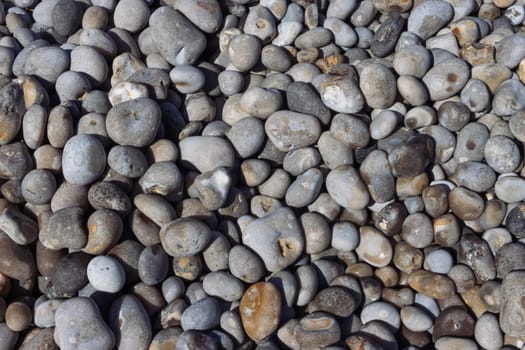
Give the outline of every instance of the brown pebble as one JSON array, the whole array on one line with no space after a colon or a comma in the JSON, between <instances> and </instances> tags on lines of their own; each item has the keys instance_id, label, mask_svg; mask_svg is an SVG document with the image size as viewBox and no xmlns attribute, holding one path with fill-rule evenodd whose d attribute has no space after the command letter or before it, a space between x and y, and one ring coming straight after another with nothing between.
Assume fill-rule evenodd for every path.
<instances>
[{"instance_id":1,"label":"brown pebble","mask_svg":"<svg viewBox=\"0 0 525 350\"><path fill-rule=\"evenodd\" d=\"M20 280L27 280L34 277L36 274L36 268L33 254L27 246L20 246L15 243L4 233L0 231L0 272L12 278Z\"/></svg>"},{"instance_id":2,"label":"brown pebble","mask_svg":"<svg viewBox=\"0 0 525 350\"><path fill-rule=\"evenodd\" d=\"M31 324L32 320L32 312L28 305L22 302L12 302L7 308L5 314L5 318L7 326L12 330L16 332L20 332L26 329Z\"/></svg>"},{"instance_id":3,"label":"brown pebble","mask_svg":"<svg viewBox=\"0 0 525 350\"><path fill-rule=\"evenodd\" d=\"M434 325L433 334L434 341L445 336L468 337L472 337L474 334L474 327L475 323L473 319L463 308L456 306L452 306L443 310L435 321Z\"/></svg>"},{"instance_id":4,"label":"brown pebble","mask_svg":"<svg viewBox=\"0 0 525 350\"><path fill-rule=\"evenodd\" d=\"M422 294L437 299L445 299L451 297L455 292L455 286L453 281L449 277L424 270L419 270L411 273L408 280L410 287Z\"/></svg>"},{"instance_id":5,"label":"brown pebble","mask_svg":"<svg viewBox=\"0 0 525 350\"><path fill-rule=\"evenodd\" d=\"M247 289L242 298L240 304L240 312L242 324L247 335L256 342L259 342L266 337L274 332L278 327L281 315L281 296L278 290L272 283L266 282L258 282Z\"/></svg>"}]
</instances>

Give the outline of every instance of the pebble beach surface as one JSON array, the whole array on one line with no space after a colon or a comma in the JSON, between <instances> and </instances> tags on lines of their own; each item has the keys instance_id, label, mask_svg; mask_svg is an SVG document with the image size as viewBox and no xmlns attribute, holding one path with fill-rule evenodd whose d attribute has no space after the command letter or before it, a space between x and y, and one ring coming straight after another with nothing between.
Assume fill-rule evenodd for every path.
<instances>
[{"instance_id":1,"label":"pebble beach surface","mask_svg":"<svg viewBox=\"0 0 525 350\"><path fill-rule=\"evenodd\" d=\"M0 2L0 350L113 350L307 350L322 349L335 350L525 350L525 0L8 0Z\"/></svg>"}]
</instances>

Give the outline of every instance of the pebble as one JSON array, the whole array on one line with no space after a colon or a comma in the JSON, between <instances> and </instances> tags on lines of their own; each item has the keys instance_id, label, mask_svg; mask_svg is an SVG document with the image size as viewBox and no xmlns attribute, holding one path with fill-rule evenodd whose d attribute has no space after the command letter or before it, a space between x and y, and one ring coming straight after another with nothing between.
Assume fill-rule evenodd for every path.
<instances>
[{"instance_id":1,"label":"pebble","mask_svg":"<svg viewBox=\"0 0 525 350\"><path fill-rule=\"evenodd\" d=\"M79 207L70 207L58 210L49 217L46 225L48 229L43 229L40 233L39 240L46 248L56 250L65 248L80 249L86 245L87 239L87 233L83 226L83 210Z\"/></svg>"},{"instance_id":2,"label":"pebble","mask_svg":"<svg viewBox=\"0 0 525 350\"><path fill-rule=\"evenodd\" d=\"M46 288L46 294L51 298L72 297L83 287L88 283L88 279L86 271L90 258L87 254L78 252L76 253L71 253L57 259L49 274L49 282Z\"/></svg>"},{"instance_id":3,"label":"pebble","mask_svg":"<svg viewBox=\"0 0 525 350\"><path fill-rule=\"evenodd\" d=\"M30 307L26 304L22 302L14 302L9 305L5 311L5 321L8 328L15 332L19 332L23 331L28 328L31 323L32 319L32 312Z\"/></svg>"},{"instance_id":4,"label":"pebble","mask_svg":"<svg viewBox=\"0 0 525 350\"><path fill-rule=\"evenodd\" d=\"M492 349L499 349L503 344L503 335L499 327L498 318L493 314L489 313L485 313L476 321L474 335L477 343L482 347L489 350Z\"/></svg>"},{"instance_id":5,"label":"pebble","mask_svg":"<svg viewBox=\"0 0 525 350\"><path fill-rule=\"evenodd\" d=\"M163 247L166 253L174 257L187 257L198 253L205 249L211 239L210 229L205 223L193 218L181 218L167 223L161 227L160 234L160 239Z\"/></svg>"},{"instance_id":6,"label":"pebble","mask_svg":"<svg viewBox=\"0 0 525 350\"><path fill-rule=\"evenodd\" d=\"M400 310L400 319L403 325L411 331L416 332L421 332L429 330L433 325L433 321L431 317L425 310L421 308L416 306L409 305L404 307Z\"/></svg>"},{"instance_id":7,"label":"pebble","mask_svg":"<svg viewBox=\"0 0 525 350\"><path fill-rule=\"evenodd\" d=\"M86 185L90 184L100 177L104 171L106 154L104 148L99 139L91 135L76 135L69 139L65 145L62 156L62 166L64 177L68 182L74 185Z\"/></svg>"},{"instance_id":8,"label":"pebble","mask_svg":"<svg viewBox=\"0 0 525 350\"><path fill-rule=\"evenodd\" d=\"M363 108L365 103L365 99L357 83L353 77L348 75L329 75L322 80L318 89L322 100L326 106L334 111L341 113L359 113Z\"/></svg>"},{"instance_id":9,"label":"pebble","mask_svg":"<svg viewBox=\"0 0 525 350\"><path fill-rule=\"evenodd\" d=\"M322 348L335 343L340 340L341 334L341 330L335 318L326 313L319 312L315 312L300 319L298 324L294 329L294 334L297 339L298 343L301 347L306 349L311 348Z\"/></svg>"},{"instance_id":10,"label":"pebble","mask_svg":"<svg viewBox=\"0 0 525 350\"><path fill-rule=\"evenodd\" d=\"M522 190L523 184L523 179L519 177L515 176L508 176L504 177L500 177L496 182L494 188L497 197L503 201L507 203L512 203L519 202L525 199L525 194Z\"/></svg>"},{"instance_id":11,"label":"pebble","mask_svg":"<svg viewBox=\"0 0 525 350\"><path fill-rule=\"evenodd\" d=\"M339 317L348 317L354 312L357 306L352 294L346 289L342 287L334 286L322 290L312 299L308 305L308 311L312 313L321 311L326 312Z\"/></svg>"},{"instance_id":12,"label":"pebble","mask_svg":"<svg viewBox=\"0 0 525 350\"><path fill-rule=\"evenodd\" d=\"M262 45L260 41L256 36L248 34L239 34L232 39L228 46L228 56L232 65L240 71L245 72L253 68L258 62L262 48Z\"/></svg>"},{"instance_id":13,"label":"pebble","mask_svg":"<svg viewBox=\"0 0 525 350\"><path fill-rule=\"evenodd\" d=\"M186 163L194 167L201 172L211 171L220 166L227 167L232 167L234 162L234 152L232 147L229 142L219 137L211 136L192 136L184 139L179 143L180 155L183 164Z\"/></svg>"},{"instance_id":14,"label":"pebble","mask_svg":"<svg viewBox=\"0 0 525 350\"><path fill-rule=\"evenodd\" d=\"M251 221L247 226L243 235L243 243L248 247L254 250L261 258L269 271L278 271L283 269L295 262L303 252L305 244L305 239L295 216L290 208L280 208L261 218Z\"/></svg>"},{"instance_id":15,"label":"pebble","mask_svg":"<svg viewBox=\"0 0 525 350\"><path fill-rule=\"evenodd\" d=\"M239 310L243 327L247 335L254 341L259 342L277 329L281 316L281 307L282 297L277 289L272 283L266 282L258 282L249 287L245 292L242 298L239 306Z\"/></svg>"},{"instance_id":16,"label":"pebble","mask_svg":"<svg viewBox=\"0 0 525 350\"><path fill-rule=\"evenodd\" d=\"M391 106L395 101L397 90L395 77L391 71L383 65L372 63L372 64L365 66L360 73L360 81L359 86L362 93L368 106L372 108L383 109Z\"/></svg>"},{"instance_id":17,"label":"pebble","mask_svg":"<svg viewBox=\"0 0 525 350\"><path fill-rule=\"evenodd\" d=\"M55 319L56 324L55 333L55 339L61 349L74 349L80 347L95 347L98 349L112 349L115 344L115 337L108 326L104 322L100 313L94 301L85 297L76 297L65 301L57 308Z\"/></svg>"},{"instance_id":18,"label":"pebble","mask_svg":"<svg viewBox=\"0 0 525 350\"><path fill-rule=\"evenodd\" d=\"M452 337L442 337L436 341L435 346L437 350L444 350L458 348L466 349L470 350L474 350L478 349L478 345L472 340L464 338Z\"/></svg>"},{"instance_id":19,"label":"pebble","mask_svg":"<svg viewBox=\"0 0 525 350\"><path fill-rule=\"evenodd\" d=\"M408 31L416 34L424 40L425 40L437 32L449 22L454 17L454 8L447 2L439 0L432 0L432 1L424 3L420 6L415 7L408 17L407 27Z\"/></svg>"},{"instance_id":20,"label":"pebble","mask_svg":"<svg viewBox=\"0 0 525 350\"><path fill-rule=\"evenodd\" d=\"M508 173L514 171L519 165L521 157L521 152L513 140L503 135L498 135L489 138L485 144L484 155L487 164L498 173Z\"/></svg>"},{"instance_id":21,"label":"pebble","mask_svg":"<svg viewBox=\"0 0 525 350\"><path fill-rule=\"evenodd\" d=\"M431 100L436 101L445 99L454 95L462 89L470 78L470 71L467 64L462 60L455 58L451 58L437 64L432 68L423 76L422 80L428 89ZM435 0L444 3L444 1Z\"/></svg>"},{"instance_id":22,"label":"pebble","mask_svg":"<svg viewBox=\"0 0 525 350\"><path fill-rule=\"evenodd\" d=\"M458 262L467 265L472 268L472 269L475 274L477 281L488 281L493 279L496 275L496 267L494 262L494 258L491 253L488 244L484 240L473 234L464 234L459 243Z\"/></svg>"},{"instance_id":23,"label":"pebble","mask_svg":"<svg viewBox=\"0 0 525 350\"><path fill-rule=\"evenodd\" d=\"M150 342L152 337L152 331L148 316L144 307L140 302L138 298L130 294L126 294L118 298L113 302L109 311L108 323L115 335L116 341L116 346L123 349L128 349L132 348L141 349L146 349L150 346Z\"/></svg>"},{"instance_id":24,"label":"pebble","mask_svg":"<svg viewBox=\"0 0 525 350\"><path fill-rule=\"evenodd\" d=\"M240 300L244 292L244 286L241 281L236 278L230 274L226 272L220 271L211 272L204 277L203 282L203 287L205 291L208 295L218 297L226 301L230 301L231 302Z\"/></svg>"},{"instance_id":25,"label":"pebble","mask_svg":"<svg viewBox=\"0 0 525 350\"><path fill-rule=\"evenodd\" d=\"M91 259L87 267L87 276L89 281L94 288L99 291L111 293L116 293L122 289L125 283L125 272L121 264L116 259L109 256L98 256L92 259Z\"/></svg>"},{"instance_id":26,"label":"pebble","mask_svg":"<svg viewBox=\"0 0 525 350\"><path fill-rule=\"evenodd\" d=\"M411 273L408 278L408 282L411 288L420 293L426 296L437 299L446 299L450 297L454 294L455 290L454 284L452 280L445 276L424 270L418 270Z\"/></svg>"},{"instance_id":27,"label":"pebble","mask_svg":"<svg viewBox=\"0 0 525 350\"><path fill-rule=\"evenodd\" d=\"M393 257L393 249L389 240L379 231L369 226L364 226L359 229L360 233L360 242L355 251L360 258L371 265L377 267L383 267L388 265L391 261Z\"/></svg>"},{"instance_id":28,"label":"pebble","mask_svg":"<svg viewBox=\"0 0 525 350\"><path fill-rule=\"evenodd\" d=\"M364 209L368 204L370 199L370 195L366 187L355 168L348 166L341 166L330 171L326 178L326 187L329 194L336 203L343 207L353 209Z\"/></svg>"},{"instance_id":29,"label":"pebble","mask_svg":"<svg viewBox=\"0 0 525 350\"><path fill-rule=\"evenodd\" d=\"M219 324L221 313L219 301L211 297L205 297L193 303L184 310L181 317L181 326L183 330L207 330L215 327Z\"/></svg>"},{"instance_id":30,"label":"pebble","mask_svg":"<svg viewBox=\"0 0 525 350\"><path fill-rule=\"evenodd\" d=\"M265 128L266 134L271 142L282 152L292 151L302 147L308 146L316 142L320 135L321 131L321 127L318 119L310 115L289 111L279 111L270 115L265 124Z\"/></svg>"},{"instance_id":31,"label":"pebble","mask_svg":"<svg viewBox=\"0 0 525 350\"><path fill-rule=\"evenodd\" d=\"M185 16L173 8L167 6L163 6L153 11L149 19L150 26L148 27L151 31L151 41L154 46L166 61L173 65L190 64L194 63L200 56L204 50L206 45L206 37Z\"/></svg>"}]
</instances>

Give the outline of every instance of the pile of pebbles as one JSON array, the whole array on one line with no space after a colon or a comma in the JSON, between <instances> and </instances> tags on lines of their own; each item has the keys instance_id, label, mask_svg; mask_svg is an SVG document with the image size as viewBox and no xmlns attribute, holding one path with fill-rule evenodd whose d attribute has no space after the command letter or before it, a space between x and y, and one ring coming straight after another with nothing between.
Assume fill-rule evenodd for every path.
<instances>
[{"instance_id":1,"label":"pile of pebbles","mask_svg":"<svg viewBox=\"0 0 525 350\"><path fill-rule=\"evenodd\" d=\"M77 0L8 0L0 2L0 349L108 349L228 349L507 350L525 348L525 170L524 164L525 120L525 0Z\"/></svg>"}]
</instances>

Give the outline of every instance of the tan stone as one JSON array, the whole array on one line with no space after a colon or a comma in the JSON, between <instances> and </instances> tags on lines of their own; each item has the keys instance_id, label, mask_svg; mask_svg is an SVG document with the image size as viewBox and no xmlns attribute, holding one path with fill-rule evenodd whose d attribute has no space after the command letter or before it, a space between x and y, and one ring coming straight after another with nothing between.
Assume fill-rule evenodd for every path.
<instances>
[{"instance_id":1,"label":"tan stone","mask_svg":"<svg viewBox=\"0 0 525 350\"><path fill-rule=\"evenodd\" d=\"M494 52L494 47L489 45L484 45L479 43L467 44L461 51L460 54L463 59L473 66L478 66L484 64L491 64L495 63Z\"/></svg>"},{"instance_id":2,"label":"tan stone","mask_svg":"<svg viewBox=\"0 0 525 350\"><path fill-rule=\"evenodd\" d=\"M464 19L450 25L451 30L454 35L455 36L460 47L464 47L465 45L470 44L475 42L479 39L479 35L480 35L477 23L471 19Z\"/></svg>"},{"instance_id":3,"label":"tan stone","mask_svg":"<svg viewBox=\"0 0 525 350\"><path fill-rule=\"evenodd\" d=\"M460 294L463 300L472 311L475 315L478 319L482 314L488 311L483 301L480 296L479 292L481 287L477 285L476 286L463 293Z\"/></svg>"},{"instance_id":4,"label":"tan stone","mask_svg":"<svg viewBox=\"0 0 525 350\"><path fill-rule=\"evenodd\" d=\"M455 294L455 286L453 281L446 276L424 270L419 270L411 273L408 279L409 286L419 293L437 299L446 299Z\"/></svg>"},{"instance_id":5,"label":"tan stone","mask_svg":"<svg viewBox=\"0 0 525 350\"><path fill-rule=\"evenodd\" d=\"M511 70L505 66L501 64L483 64L472 68L472 78L481 80L487 84L487 85L493 94L497 87L504 81L509 79L512 75Z\"/></svg>"},{"instance_id":6,"label":"tan stone","mask_svg":"<svg viewBox=\"0 0 525 350\"><path fill-rule=\"evenodd\" d=\"M242 324L247 335L253 340L258 343L276 330L279 324L281 313L281 296L278 290L272 283L266 282L258 282L247 289L242 298L239 307Z\"/></svg>"},{"instance_id":7,"label":"tan stone","mask_svg":"<svg viewBox=\"0 0 525 350\"><path fill-rule=\"evenodd\" d=\"M501 8L506 8L514 4L515 0L493 0L493 4L498 7Z\"/></svg>"}]
</instances>

